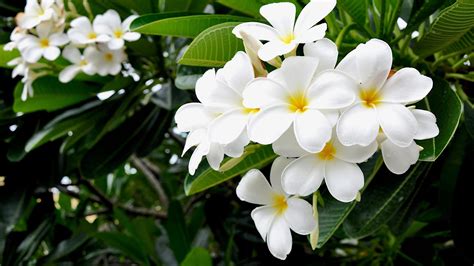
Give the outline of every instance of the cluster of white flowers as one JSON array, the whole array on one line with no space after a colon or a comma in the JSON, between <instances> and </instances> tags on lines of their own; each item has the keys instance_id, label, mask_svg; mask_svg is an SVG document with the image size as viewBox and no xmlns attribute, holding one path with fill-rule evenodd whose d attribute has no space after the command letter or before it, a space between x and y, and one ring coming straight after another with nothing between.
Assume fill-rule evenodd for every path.
<instances>
[{"instance_id":1,"label":"cluster of white flowers","mask_svg":"<svg viewBox=\"0 0 474 266\"><path fill-rule=\"evenodd\" d=\"M13 77L23 76L22 82L25 84L21 98L25 101L28 95L33 96L32 84L35 79L48 74L47 65L40 60L43 58L48 61L56 61L61 55L72 64L64 68L59 74L59 80L64 83L70 82L80 72L90 75L98 74L102 76L111 75L116 75L122 70L122 64L127 58L124 45L125 41L137 41L141 34L129 31L130 24L137 16L130 16L122 22L118 13L113 10L109 10L104 13L95 17L93 23L86 17L78 17L72 20L66 29L66 22L67 14L65 10L63 0L28 0L24 12L17 15L17 26L10 36L11 41L3 48L10 51L16 49L20 51L21 56L12 60L8 64L15 67L12 73Z\"/></svg>"},{"instance_id":2,"label":"cluster of white flowers","mask_svg":"<svg viewBox=\"0 0 474 266\"><path fill-rule=\"evenodd\" d=\"M432 89L432 80L411 67L392 72L392 52L390 46L382 40L374 39L358 46L337 64L338 52L335 44L325 37L326 24L315 25L335 7L335 0L313 0L304 8L295 22L295 6L291 3L276 3L263 6L259 12L272 26L260 23L244 23L234 28L234 34L243 40L247 52L239 52L221 69L207 71L196 84L196 95L200 102L185 104L177 112L175 118L179 130L189 133L183 154L192 147L196 146L189 163L189 172L193 175L204 155L213 169L218 170L225 155L232 157L242 157L245 146L251 142L267 145L272 144L273 149L280 157L274 161L270 175L272 188L259 170L251 170L242 179L237 188L237 195L241 200L265 206L256 208L251 215L259 232L268 245L270 251L276 258L285 259L292 246L290 228L297 233L305 235L311 233L316 225L311 204L299 198L315 193L324 181L332 196L342 202L350 202L356 199L364 184L364 176L358 164L368 160L380 148L387 169L396 174L405 173L419 158L420 147L414 141L436 137L439 132L434 115L427 111L416 109L411 105L423 99ZM273 65L277 68L268 74L262 61ZM296 50L299 44L303 44L304 56L296 56Z\"/></svg>"}]
</instances>

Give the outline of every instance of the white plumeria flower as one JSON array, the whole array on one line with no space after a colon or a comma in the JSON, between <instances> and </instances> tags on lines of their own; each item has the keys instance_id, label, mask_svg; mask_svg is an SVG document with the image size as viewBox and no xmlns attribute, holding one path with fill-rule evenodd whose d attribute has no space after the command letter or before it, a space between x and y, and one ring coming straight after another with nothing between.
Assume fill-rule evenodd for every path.
<instances>
[{"instance_id":1,"label":"white plumeria flower","mask_svg":"<svg viewBox=\"0 0 474 266\"><path fill-rule=\"evenodd\" d=\"M334 132L330 141L326 143L323 150L317 153L310 153L304 152L298 149L297 145L293 145L293 150L288 155L288 151L282 152L277 150L276 152L284 156L298 154L300 158L297 159L288 165L283 172L282 183L283 189L288 193L303 196L307 196L318 190L324 179L329 191L333 197L342 202L349 202L355 199L359 191L364 185L364 177L363 173L357 164L368 160L377 150L377 144L375 141L370 145L365 147L357 145L351 146L345 146L340 143ZM294 144L294 136L288 136L288 145Z\"/></svg>"},{"instance_id":2,"label":"white plumeria flower","mask_svg":"<svg viewBox=\"0 0 474 266\"><path fill-rule=\"evenodd\" d=\"M71 46L69 46L64 49L63 53L63 57L74 64L69 66L68 66L61 71L59 75L59 80L64 83L68 83L70 81L80 72L82 72L88 75L94 75L96 72L96 67L92 63L93 57L96 53L96 48L91 46L87 47L82 55L78 48Z\"/></svg>"},{"instance_id":3,"label":"white plumeria flower","mask_svg":"<svg viewBox=\"0 0 474 266\"><path fill-rule=\"evenodd\" d=\"M254 79L254 73L251 61L247 54L243 52L237 52L233 59L227 63L224 67L217 72L215 79L211 78L204 91L200 89L197 92L207 105L217 108L224 113L213 120L209 127L210 138L215 142L223 144L228 144L232 142L242 134L247 135L247 126L248 122L260 109L246 108L243 104L243 99L242 94L245 87L250 81Z\"/></svg>"},{"instance_id":4,"label":"white plumeria flower","mask_svg":"<svg viewBox=\"0 0 474 266\"><path fill-rule=\"evenodd\" d=\"M413 68L404 68L396 72L390 79L389 75L392 65L392 53L389 45L381 40L374 39L360 45L343 59L336 68L352 76L359 84L356 103L342 114L337 126L337 133L340 140L344 145L349 146L356 144L366 146L375 141L380 127L390 140L398 146L405 147L411 144L417 132L418 128L416 119L405 105L416 102L424 98L430 91L433 85L432 79L423 75Z\"/></svg>"},{"instance_id":5,"label":"white plumeria flower","mask_svg":"<svg viewBox=\"0 0 474 266\"><path fill-rule=\"evenodd\" d=\"M90 59L97 72L100 76L113 75L117 75L121 71L122 67L122 63L127 59L127 55L123 49L115 50L111 50L105 45L100 45L99 49L95 49L91 51Z\"/></svg>"},{"instance_id":6,"label":"white plumeria flower","mask_svg":"<svg viewBox=\"0 0 474 266\"><path fill-rule=\"evenodd\" d=\"M12 78L14 78L18 76L25 76L28 70L28 68L29 64L21 57L18 57L13 59L6 64L9 66L14 66L14 68L12 71Z\"/></svg>"},{"instance_id":7,"label":"white plumeria flower","mask_svg":"<svg viewBox=\"0 0 474 266\"><path fill-rule=\"evenodd\" d=\"M280 156L273 163L270 174L270 185L263 174L258 169L250 170L242 179L238 185L236 191L238 197L243 201L264 206L257 207L251 212L251 216L259 233L266 243L272 255L279 259L284 260L290 252L292 247L292 238L290 229L301 235L309 235L316 226L311 204L304 200L290 195L283 191L281 185L281 175L283 170L288 164L291 161Z\"/></svg>"},{"instance_id":8,"label":"white plumeria flower","mask_svg":"<svg viewBox=\"0 0 474 266\"><path fill-rule=\"evenodd\" d=\"M26 101L29 95L30 97L34 96L33 86L33 82L37 79L43 76L47 75L47 73L45 72L38 72L33 69L30 66L26 71L24 76L21 81L24 84L23 89L21 96L21 101Z\"/></svg>"},{"instance_id":9,"label":"white plumeria flower","mask_svg":"<svg viewBox=\"0 0 474 266\"><path fill-rule=\"evenodd\" d=\"M55 12L53 6L56 2L53 0L41 0L41 3L38 3L38 0L28 0L25 9L25 13L20 17L19 22L19 27L27 29L31 29L41 23L52 19Z\"/></svg>"},{"instance_id":10,"label":"white plumeria flower","mask_svg":"<svg viewBox=\"0 0 474 266\"><path fill-rule=\"evenodd\" d=\"M26 31L26 30L19 28L21 27L16 27L12 32L10 36L10 42L6 44L5 43L4 50L7 51L13 51L13 50L18 48L18 45L25 36L27 36Z\"/></svg>"},{"instance_id":11,"label":"white plumeria flower","mask_svg":"<svg viewBox=\"0 0 474 266\"><path fill-rule=\"evenodd\" d=\"M421 148L413 141L406 147L400 147L391 141L381 132L378 138L384 161L385 164L390 171L395 174L403 174L414 164L418 161ZM417 109L410 109L410 110L417 120L418 128L414 138L416 140L422 140L434 138L439 134L439 129L436 123L436 118L434 114L428 111Z\"/></svg>"},{"instance_id":12,"label":"white plumeria flower","mask_svg":"<svg viewBox=\"0 0 474 266\"><path fill-rule=\"evenodd\" d=\"M264 61L268 61L278 56L289 53L296 49L299 43L310 43L322 39L325 35L327 27L326 23L315 25L333 10L336 4L336 0L313 0L304 7L295 23L296 8L293 4L288 2L280 3L274 3L262 6L259 13L272 25L272 27L262 23L253 22L243 23L234 28L233 32L237 37L241 38L241 31L251 35L258 40L268 41L258 52L259 57Z\"/></svg>"},{"instance_id":13,"label":"white plumeria flower","mask_svg":"<svg viewBox=\"0 0 474 266\"><path fill-rule=\"evenodd\" d=\"M111 37L105 34L98 34L96 28L98 27L93 27L91 21L86 17L80 17L75 19L70 23L71 27L67 33L72 43L81 45L97 43L101 43L110 41Z\"/></svg>"},{"instance_id":14,"label":"white plumeria flower","mask_svg":"<svg viewBox=\"0 0 474 266\"><path fill-rule=\"evenodd\" d=\"M183 150L183 156L192 146L197 146L190 159L188 166L188 170L191 175L194 175L203 157L206 156L208 162L212 169L218 171L221 163L225 155L235 158L242 156L245 147L249 142L248 138L244 132L234 141L226 145L225 145L210 141L208 132L206 128L202 128L190 132L186 140L185 148Z\"/></svg>"},{"instance_id":15,"label":"white plumeria flower","mask_svg":"<svg viewBox=\"0 0 474 266\"><path fill-rule=\"evenodd\" d=\"M135 32L130 32L130 25L134 19L138 17L134 15L130 16L126 19L122 23L119 14L114 10L109 10L102 15L98 15L94 20L94 30L99 34L103 34L107 35L111 37L111 39L108 43L108 47L113 50L121 49L124 45L124 42L127 41L131 42L139 39L141 35Z\"/></svg>"},{"instance_id":16,"label":"white plumeria flower","mask_svg":"<svg viewBox=\"0 0 474 266\"><path fill-rule=\"evenodd\" d=\"M244 105L248 108L259 108L260 110L249 123L248 130L250 139L261 144L271 144L281 137L287 129L292 128L301 147L309 152L318 152L322 150L326 142L330 140L332 128L338 115L338 109L344 108L352 104L355 97L354 92L357 85L350 77L339 71L333 70L328 70L316 74L319 59L311 57L300 57L296 56L285 59L281 68L270 73L267 78L258 78L249 83L243 93L244 99Z\"/></svg>"},{"instance_id":17,"label":"white plumeria flower","mask_svg":"<svg viewBox=\"0 0 474 266\"><path fill-rule=\"evenodd\" d=\"M35 63L39 61L43 57L50 61L54 61L59 57L60 53L59 47L64 45L69 42L67 35L61 32L54 32L53 28L51 23L42 23L36 28L38 36L36 36L29 34L23 38L18 45L22 55L25 60L29 63Z\"/></svg>"}]
</instances>

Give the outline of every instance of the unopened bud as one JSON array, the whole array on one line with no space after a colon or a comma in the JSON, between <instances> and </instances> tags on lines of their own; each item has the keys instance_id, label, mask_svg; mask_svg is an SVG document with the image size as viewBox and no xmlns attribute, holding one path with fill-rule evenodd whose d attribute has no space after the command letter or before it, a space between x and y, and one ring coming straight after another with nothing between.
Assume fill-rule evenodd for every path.
<instances>
[{"instance_id":1,"label":"unopened bud","mask_svg":"<svg viewBox=\"0 0 474 266\"><path fill-rule=\"evenodd\" d=\"M264 77L266 76L268 72L267 72L263 63L258 57L258 53L259 49L264 45L261 42L243 31L241 31L240 34L243 40L244 47L247 54L250 58L255 72L256 77Z\"/></svg>"}]
</instances>

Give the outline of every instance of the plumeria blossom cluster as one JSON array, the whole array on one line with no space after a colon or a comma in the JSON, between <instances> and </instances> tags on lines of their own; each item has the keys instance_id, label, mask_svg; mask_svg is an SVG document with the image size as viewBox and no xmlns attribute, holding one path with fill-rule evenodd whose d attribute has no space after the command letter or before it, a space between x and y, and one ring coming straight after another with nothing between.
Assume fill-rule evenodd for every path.
<instances>
[{"instance_id":1,"label":"plumeria blossom cluster","mask_svg":"<svg viewBox=\"0 0 474 266\"><path fill-rule=\"evenodd\" d=\"M21 97L23 101L29 96L33 96L32 82L39 77L49 74L48 69L48 62L55 61L61 56L70 63L59 74L59 80L64 83L70 82L81 72L87 75L116 75L122 70L122 64L128 59L125 50L125 41L137 41L140 37L140 33L130 32L130 24L137 16L130 16L122 22L118 13L114 10L109 10L102 14L96 16L92 22L86 16L77 16L68 24L66 23L68 15L64 7L63 0L28 0L24 11L16 16L17 26L11 34L10 41L3 49L8 50L19 49L21 56L12 60L8 64L15 67L12 73L13 77L23 76L24 89Z\"/></svg>"},{"instance_id":2,"label":"plumeria blossom cluster","mask_svg":"<svg viewBox=\"0 0 474 266\"><path fill-rule=\"evenodd\" d=\"M175 118L179 130L189 132L183 154L192 147L196 146L189 162L189 172L193 176L204 155L212 168L218 171L224 156L240 157L249 143L272 145L274 152L280 156L273 163L270 174L270 184L259 170L250 170L241 180L237 188L237 195L241 200L260 205L250 213L257 229L272 254L279 259L285 259L291 250L292 242L290 230L303 235L311 234L316 225L311 204L301 198L316 192L324 182L331 195L340 202L350 202L356 199L364 185L364 176L358 164L366 161L380 150L387 169L396 174L403 174L418 160L421 148L416 144L416 140L431 139L439 134L435 116L430 112L416 108L414 104L427 96L433 85L432 80L413 68L403 68L396 71L392 70L392 52L390 46L382 40L374 39L359 45L338 63L338 49L331 40L325 38L326 24L318 24L336 5L335 0L313 0L304 8L295 20L295 6L290 3L274 3L263 6L259 12L271 25L260 23L243 23L234 28L234 34L243 40L246 52L240 51L220 70L209 69L197 82L195 91L199 102L184 104L177 112ZM277 68L269 73L265 68L266 62ZM299 45L303 45L303 55L295 55Z\"/></svg>"}]
</instances>

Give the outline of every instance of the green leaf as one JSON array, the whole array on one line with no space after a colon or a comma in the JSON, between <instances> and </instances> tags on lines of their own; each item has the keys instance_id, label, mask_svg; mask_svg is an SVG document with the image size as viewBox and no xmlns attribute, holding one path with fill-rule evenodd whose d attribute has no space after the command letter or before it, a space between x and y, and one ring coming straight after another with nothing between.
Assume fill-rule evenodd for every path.
<instances>
[{"instance_id":1,"label":"green leaf","mask_svg":"<svg viewBox=\"0 0 474 266\"><path fill-rule=\"evenodd\" d=\"M465 34L457 41L446 48L446 53L450 53L464 51L468 52L473 50L474 48L474 26L473 28Z\"/></svg>"},{"instance_id":2,"label":"green leaf","mask_svg":"<svg viewBox=\"0 0 474 266\"><path fill-rule=\"evenodd\" d=\"M248 156L244 154L245 158L229 169L223 172L216 171L209 167L207 167L204 171L198 172L193 176L187 174L185 181L185 191L187 195L191 195L203 191L235 177L243 174L252 169L259 169L269 164L277 157L273 151L271 145L263 146L258 145L254 145L247 147ZM234 158L227 158L222 164L223 167Z\"/></svg>"},{"instance_id":3,"label":"green leaf","mask_svg":"<svg viewBox=\"0 0 474 266\"><path fill-rule=\"evenodd\" d=\"M324 201L324 206L318 207L319 223L319 236L317 248L321 248L332 236L343 222L356 205L356 201L349 203L343 203L333 198L327 190L323 195ZM362 191L365 189L374 177L382 165L383 161L380 155L376 154L365 163L359 165L364 174L365 180L365 185Z\"/></svg>"},{"instance_id":4,"label":"green leaf","mask_svg":"<svg viewBox=\"0 0 474 266\"><path fill-rule=\"evenodd\" d=\"M140 26L132 28L135 31L141 33L155 35L159 35L194 38L195 37L204 30L215 25L227 22L243 22L250 21L249 18L227 15L193 15L191 16L187 16L168 18L156 20ZM137 23L142 24L139 20Z\"/></svg>"},{"instance_id":5,"label":"green leaf","mask_svg":"<svg viewBox=\"0 0 474 266\"><path fill-rule=\"evenodd\" d=\"M445 48L462 38L474 25L474 0L458 0L458 1L441 12L432 25L428 33L422 37L422 39L414 46L414 52L423 57L430 55Z\"/></svg>"},{"instance_id":6,"label":"green leaf","mask_svg":"<svg viewBox=\"0 0 474 266\"><path fill-rule=\"evenodd\" d=\"M11 60L20 56L19 51L17 50L9 51L5 51L4 49L4 45L0 45L0 67L5 68L12 68L12 67L7 65L7 63L11 61Z\"/></svg>"},{"instance_id":7,"label":"green leaf","mask_svg":"<svg viewBox=\"0 0 474 266\"><path fill-rule=\"evenodd\" d=\"M353 19L357 24L364 26L366 25L367 12L368 8L366 0L360 0L356 1L352 0L340 0L336 3L340 5L341 5L342 9L348 13Z\"/></svg>"},{"instance_id":8,"label":"green leaf","mask_svg":"<svg viewBox=\"0 0 474 266\"><path fill-rule=\"evenodd\" d=\"M43 262L40 264L46 263L50 263L57 262L61 259L67 256L75 251L87 242L90 238L89 236L88 236L84 233L77 233L70 238L62 241L44 258L40 260Z\"/></svg>"},{"instance_id":9,"label":"green leaf","mask_svg":"<svg viewBox=\"0 0 474 266\"><path fill-rule=\"evenodd\" d=\"M177 62L184 65L211 67L218 67L222 66L234 56L236 52L245 50L244 49L242 41L235 37L232 33L232 29L240 23L236 22L228 22L210 27L199 34L191 43L181 59Z\"/></svg>"},{"instance_id":10,"label":"green leaf","mask_svg":"<svg viewBox=\"0 0 474 266\"><path fill-rule=\"evenodd\" d=\"M42 77L35 81L33 84L34 95L28 97L26 101L21 100L21 95L23 88L23 83L19 82L15 89L14 96L15 99L13 108L15 112L29 113L41 110L54 111L71 105L76 104L93 97L102 89L94 83L89 83L78 81L72 81L66 84L62 83L55 77Z\"/></svg>"},{"instance_id":11,"label":"green leaf","mask_svg":"<svg viewBox=\"0 0 474 266\"><path fill-rule=\"evenodd\" d=\"M281 2L290 2L294 4L295 4L297 12L301 12L301 5L295 0L247 0L243 1L239 0L217 0L217 2L223 5L245 14L255 17L259 17L260 15L259 11L261 6L272 3Z\"/></svg>"},{"instance_id":12,"label":"green leaf","mask_svg":"<svg viewBox=\"0 0 474 266\"><path fill-rule=\"evenodd\" d=\"M130 28L133 32L136 29L146 25L154 22L157 21L169 18L186 16L191 15L193 14L189 12L184 12L180 11L182 12L167 12L163 13L147 14L141 16L132 21Z\"/></svg>"},{"instance_id":13,"label":"green leaf","mask_svg":"<svg viewBox=\"0 0 474 266\"><path fill-rule=\"evenodd\" d=\"M14 59L20 56L20 52L19 54L18 50L8 51L3 50L3 46L5 45L0 45L0 67L7 68L14 68L10 66L7 63Z\"/></svg>"},{"instance_id":14,"label":"green leaf","mask_svg":"<svg viewBox=\"0 0 474 266\"><path fill-rule=\"evenodd\" d=\"M149 262L145 250L138 239L129 236L119 232L101 232L94 235L97 239L102 240L106 245L111 247L122 253L123 255L128 257L138 263L149 265Z\"/></svg>"},{"instance_id":15,"label":"green leaf","mask_svg":"<svg viewBox=\"0 0 474 266\"><path fill-rule=\"evenodd\" d=\"M181 264L181 266L212 266L212 259L208 251L205 249L199 247L195 247L197 248L194 248L189 252L184 260Z\"/></svg>"},{"instance_id":16,"label":"green leaf","mask_svg":"<svg viewBox=\"0 0 474 266\"><path fill-rule=\"evenodd\" d=\"M191 241L189 237L184 218L183 210L181 204L177 201L172 201L169 206L168 217L164 225L166 229L170 243L170 247L173 251L175 255L178 262L183 261L190 249L190 245Z\"/></svg>"},{"instance_id":17,"label":"green leaf","mask_svg":"<svg viewBox=\"0 0 474 266\"><path fill-rule=\"evenodd\" d=\"M187 10L190 8L192 0L157 0L159 1L160 9L165 12L174 11Z\"/></svg>"},{"instance_id":18,"label":"green leaf","mask_svg":"<svg viewBox=\"0 0 474 266\"><path fill-rule=\"evenodd\" d=\"M29 261L36 251L37 251L38 247L47 235L49 231L53 228L54 223L51 217L50 219L45 220L32 232L24 239L18 247L16 251L16 261L15 265L22 265L24 262Z\"/></svg>"},{"instance_id":19,"label":"green leaf","mask_svg":"<svg viewBox=\"0 0 474 266\"><path fill-rule=\"evenodd\" d=\"M419 162L406 174L402 176L387 173L383 175L379 175L363 194L361 202L356 205L354 209L347 218L344 223L344 229L347 235L353 238L360 238L372 234L389 220L409 197L414 190L417 181L426 171L431 166L427 163Z\"/></svg>"},{"instance_id":20,"label":"green leaf","mask_svg":"<svg viewBox=\"0 0 474 266\"><path fill-rule=\"evenodd\" d=\"M456 93L445 80L434 78L434 85L432 90L428 96L421 104L428 110L434 113L437 119L437 124L439 128L440 132L438 136L429 140L417 141L418 145L422 146L424 149L420 154L420 161L435 161L440 156L451 140L454 135L459 123L463 110L462 102L461 101Z\"/></svg>"},{"instance_id":21,"label":"green leaf","mask_svg":"<svg viewBox=\"0 0 474 266\"><path fill-rule=\"evenodd\" d=\"M403 31L407 33L410 33L418 28L420 24L424 21L432 14L442 6L444 2L445 4L445 0L427 0L420 6L417 5L422 2L415 1L412 13L407 23L407 26Z\"/></svg>"}]
</instances>

